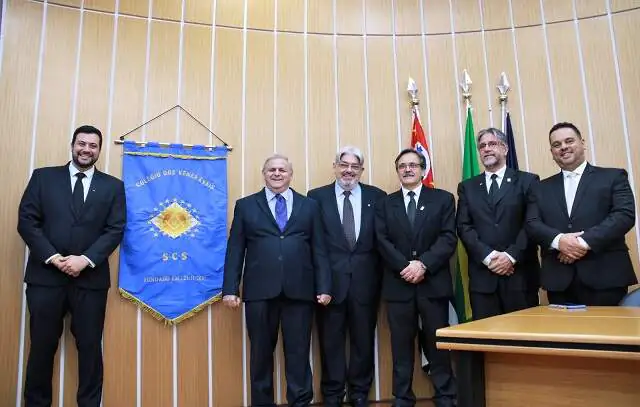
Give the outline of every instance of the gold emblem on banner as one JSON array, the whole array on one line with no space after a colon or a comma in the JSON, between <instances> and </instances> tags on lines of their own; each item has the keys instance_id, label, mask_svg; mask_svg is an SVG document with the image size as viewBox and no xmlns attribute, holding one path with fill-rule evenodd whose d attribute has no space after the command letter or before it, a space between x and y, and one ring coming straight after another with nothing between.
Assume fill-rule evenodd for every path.
<instances>
[{"instance_id":1,"label":"gold emblem on banner","mask_svg":"<svg viewBox=\"0 0 640 407\"><path fill-rule=\"evenodd\" d=\"M179 203L174 201L151 220L152 223L166 235L174 239L179 237L193 229L201 223L186 209L182 207Z\"/></svg>"}]
</instances>

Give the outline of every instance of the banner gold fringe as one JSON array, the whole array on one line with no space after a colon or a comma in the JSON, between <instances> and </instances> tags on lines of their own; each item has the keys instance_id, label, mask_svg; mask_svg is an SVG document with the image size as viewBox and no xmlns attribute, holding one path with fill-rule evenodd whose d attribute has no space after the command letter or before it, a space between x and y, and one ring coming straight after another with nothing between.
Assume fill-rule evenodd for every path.
<instances>
[{"instance_id":1,"label":"banner gold fringe","mask_svg":"<svg viewBox=\"0 0 640 407\"><path fill-rule=\"evenodd\" d=\"M200 156L179 154L161 153L153 153L147 152L149 153L137 152L124 152L123 154L127 155L142 156L150 156L164 158L174 158L183 159L206 160L223 160L227 157L214 157Z\"/></svg>"},{"instance_id":2,"label":"banner gold fringe","mask_svg":"<svg viewBox=\"0 0 640 407\"><path fill-rule=\"evenodd\" d=\"M125 299L130 301L139 307L144 311L148 313L155 319L159 321L163 321L165 325L169 325L170 326L175 325L187 319L192 317L205 308L210 305L221 300L223 294L219 294L200 304L188 312L173 319L169 319L165 317L159 312L147 304L142 301L121 288L119 288L120 295Z\"/></svg>"}]
</instances>

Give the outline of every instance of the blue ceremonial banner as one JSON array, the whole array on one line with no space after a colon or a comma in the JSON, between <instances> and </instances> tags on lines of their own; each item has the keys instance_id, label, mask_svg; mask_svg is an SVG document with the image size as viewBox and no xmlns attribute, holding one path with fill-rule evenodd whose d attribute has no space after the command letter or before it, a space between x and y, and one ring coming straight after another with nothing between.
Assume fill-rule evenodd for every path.
<instances>
[{"instance_id":1,"label":"blue ceremonial banner","mask_svg":"<svg viewBox=\"0 0 640 407\"><path fill-rule=\"evenodd\" d=\"M127 223L120 251L119 289L122 296L136 303L155 317L171 323L178 323L220 298L222 287L227 228L227 147L211 149L200 146L186 148L178 144L163 148L157 143L148 143L141 147L132 142L124 141L123 174L127 204Z\"/></svg>"}]
</instances>

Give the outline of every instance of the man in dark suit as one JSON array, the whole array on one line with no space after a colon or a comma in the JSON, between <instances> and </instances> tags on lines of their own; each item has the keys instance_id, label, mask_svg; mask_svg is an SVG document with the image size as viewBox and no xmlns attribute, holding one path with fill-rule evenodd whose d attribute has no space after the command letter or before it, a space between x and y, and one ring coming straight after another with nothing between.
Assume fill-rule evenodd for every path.
<instances>
[{"instance_id":1,"label":"man in dark suit","mask_svg":"<svg viewBox=\"0 0 640 407\"><path fill-rule=\"evenodd\" d=\"M553 126L548 135L553 158L560 168L561 172L542 181L535 193L527 223L527 229L531 237L541 245L542 254L541 285L547 290L550 303L608 306L617 305L627 292L628 286L637 282L625 240L625 235L635 224L635 205L626 170L592 166L585 159L585 144L580 132L574 124L563 122Z\"/></svg>"},{"instance_id":2,"label":"man in dark suit","mask_svg":"<svg viewBox=\"0 0 640 407\"><path fill-rule=\"evenodd\" d=\"M415 397L412 387L416 335L420 316L427 339L427 357L430 363L430 376L434 386L435 394L434 400L436 407L454 407L456 392L449 352L436 349L436 330L448 326L448 308L453 292L449 263L457 243L455 231L455 207L453 195L443 190L423 187L422 181L426 165L425 157L411 148L400 152L395 161L397 174L402 186L400 190L391 194L377 204L376 213L376 229L379 250L386 266L383 276L382 296L386 303L391 336L393 360L393 383L394 407L415 406Z\"/></svg>"},{"instance_id":3,"label":"man in dark suit","mask_svg":"<svg viewBox=\"0 0 640 407\"><path fill-rule=\"evenodd\" d=\"M240 284L242 280L248 333L251 345L250 356L251 406L274 406L273 381L273 354L277 341L279 327L281 323L287 383L287 399L290 406L308 406L313 397L312 376L309 361L309 356L314 303L326 305L331 301L331 274L325 249L320 212L316 202L297 193L289 187L293 172L291 164L285 156L273 155L264 162L263 171L266 187L260 191L236 202L226 254L223 287L223 301L227 306L235 308L240 306Z\"/></svg>"},{"instance_id":4,"label":"man in dark suit","mask_svg":"<svg viewBox=\"0 0 640 407\"><path fill-rule=\"evenodd\" d=\"M458 186L457 232L468 254L469 266L469 289L473 316L475 320L523 309L537 304L530 303L528 293L533 292L537 295L538 290L539 266L536 244L528 239L525 229L527 206L534 187L540 181L538 176L527 172L519 171L506 167L506 159L508 150L506 135L496 128L488 128L478 132L477 143L480 157L485 170L482 174L461 182Z\"/></svg>"},{"instance_id":5,"label":"man in dark suit","mask_svg":"<svg viewBox=\"0 0 640 407\"><path fill-rule=\"evenodd\" d=\"M333 165L336 181L330 184L310 191L307 195L318 203L322 217L325 240L332 272L332 301L329 306L317 308L317 316L322 364L322 377L321 386L325 406L339 406L344 398L347 381L352 405L359 407L368 406L368 396L374 374L374 340L380 289L381 273L378 254L375 242L375 202L386 196L382 190L359 182L364 166L363 156L360 150L354 147L344 147L337 154ZM345 345L347 329L349 333L349 363L347 369Z\"/></svg>"},{"instance_id":6,"label":"man in dark suit","mask_svg":"<svg viewBox=\"0 0 640 407\"><path fill-rule=\"evenodd\" d=\"M98 407L101 403L103 372L101 344L110 276L108 257L121 241L125 225L125 191L121 181L96 169L94 165L100 154L102 143L102 134L96 127L82 125L72 134L72 162L64 166L35 169L19 205L18 231L30 250L25 276L27 303L30 315L30 331L31 345L28 359L24 395L26 407L52 406L52 379L54 358L63 329L63 318L68 311L71 315L71 331L75 337L78 353L79 381L77 401L79 407Z\"/></svg>"}]
</instances>

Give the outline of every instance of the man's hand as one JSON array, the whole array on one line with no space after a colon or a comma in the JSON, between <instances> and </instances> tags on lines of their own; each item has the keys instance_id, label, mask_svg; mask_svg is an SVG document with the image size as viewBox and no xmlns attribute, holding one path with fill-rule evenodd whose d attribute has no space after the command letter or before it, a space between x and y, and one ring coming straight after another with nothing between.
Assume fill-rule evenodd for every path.
<instances>
[{"instance_id":1,"label":"man's hand","mask_svg":"<svg viewBox=\"0 0 640 407\"><path fill-rule=\"evenodd\" d=\"M62 258L58 257L51 262L58 260L62 265L61 271L73 277L78 277L81 271L85 269L90 263L82 256L70 255Z\"/></svg>"},{"instance_id":2,"label":"man's hand","mask_svg":"<svg viewBox=\"0 0 640 407\"><path fill-rule=\"evenodd\" d=\"M424 280L424 276L426 271L426 268L423 263L417 260L412 260L409 264L399 275L406 281L413 284L416 284Z\"/></svg>"},{"instance_id":3,"label":"man's hand","mask_svg":"<svg viewBox=\"0 0 640 407\"><path fill-rule=\"evenodd\" d=\"M579 232L575 233L569 233L565 234L559 239L558 244L559 250L564 257L574 261L581 259L586 254L588 250L584 248L578 239L584 232Z\"/></svg>"},{"instance_id":4,"label":"man's hand","mask_svg":"<svg viewBox=\"0 0 640 407\"><path fill-rule=\"evenodd\" d=\"M329 304L332 298L330 295L326 294L319 294L321 295L317 295L317 302L320 304L325 306Z\"/></svg>"},{"instance_id":5,"label":"man's hand","mask_svg":"<svg viewBox=\"0 0 640 407\"><path fill-rule=\"evenodd\" d=\"M560 262L564 264L573 264L575 261L561 252L559 252L557 257Z\"/></svg>"},{"instance_id":6,"label":"man's hand","mask_svg":"<svg viewBox=\"0 0 640 407\"><path fill-rule=\"evenodd\" d=\"M224 295L222 300L224 305L228 307L233 309L237 308L241 305L241 301L240 297L233 295Z\"/></svg>"},{"instance_id":7,"label":"man's hand","mask_svg":"<svg viewBox=\"0 0 640 407\"><path fill-rule=\"evenodd\" d=\"M54 265L57 268L61 271L64 272L63 268L65 264L64 261L61 261L65 258L64 257L60 255L56 255L52 260L51 258L50 264Z\"/></svg>"},{"instance_id":8,"label":"man's hand","mask_svg":"<svg viewBox=\"0 0 640 407\"><path fill-rule=\"evenodd\" d=\"M491 260L488 267L493 273L500 275L509 275L513 274L514 270L513 264L507 255L503 252L498 252Z\"/></svg>"}]
</instances>

